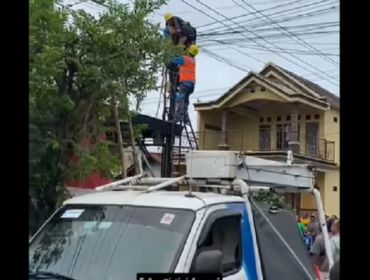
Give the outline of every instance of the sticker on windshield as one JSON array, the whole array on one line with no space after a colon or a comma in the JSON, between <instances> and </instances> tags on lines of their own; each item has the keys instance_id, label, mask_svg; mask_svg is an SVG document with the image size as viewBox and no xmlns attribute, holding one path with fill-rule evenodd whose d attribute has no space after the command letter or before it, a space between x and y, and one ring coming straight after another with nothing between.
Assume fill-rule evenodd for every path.
<instances>
[{"instance_id":1,"label":"sticker on windshield","mask_svg":"<svg viewBox=\"0 0 370 280\"><path fill-rule=\"evenodd\" d=\"M69 209L68 211L67 209L61 217L62 218L79 218L84 211L84 209Z\"/></svg>"},{"instance_id":2,"label":"sticker on windshield","mask_svg":"<svg viewBox=\"0 0 370 280\"><path fill-rule=\"evenodd\" d=\"M109 229L111 227L112 223L113 222L106 222L90 221L87 221L83 222L83 228L86 229L90 230L105 229Z\"/></svg>"},{"instance_id":3,"label":"sticker on windshield","mask_svg":"<svg viewBox=\"0 0 370 280\"><path fill-rule=\"evenodd\" d=\"M111 227L112 223L113 222L100 222L98 226L99 229L109 229Z\"/></svg>"},{"instance_id":4,"label":"sticker on windshield","mask_svg":"<svg viewBox=\"0 0 370 280\"><path fill-rule=\"evenodd\" d=\"M83 223L83 228L86 229L92 229L96 228L97 224L99 223L95 221L86 221L84 222Z\"/></svg>"},{"instance_id":5,"label":"sticker on windshield","mask_svg":"<svg viewBox=\"0 0 370 280\"><path fill-rule=\"evenodd\" d=\"M175 217L175 215L173 214L165 213L160 222L162 224L170 225Z\"/></svg>"}]
</instances>

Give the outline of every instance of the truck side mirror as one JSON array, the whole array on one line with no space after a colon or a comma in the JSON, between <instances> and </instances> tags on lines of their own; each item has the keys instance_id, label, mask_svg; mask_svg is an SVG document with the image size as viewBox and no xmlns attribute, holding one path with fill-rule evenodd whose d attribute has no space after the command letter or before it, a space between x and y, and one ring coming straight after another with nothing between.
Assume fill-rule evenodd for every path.
<instances>
[{"instance_id":1,"label":"truck side mirror","mask_svg":"<svg viewBox=\"0 0 370 280\"><path fill-rule=\"evenodd\" d=\"M195 264L194 271L196 273L222 273L223 267L223 256L220 250L207 250L207 251L203 251L198 254L195 260Z\"/></svg>"}]
</instances>

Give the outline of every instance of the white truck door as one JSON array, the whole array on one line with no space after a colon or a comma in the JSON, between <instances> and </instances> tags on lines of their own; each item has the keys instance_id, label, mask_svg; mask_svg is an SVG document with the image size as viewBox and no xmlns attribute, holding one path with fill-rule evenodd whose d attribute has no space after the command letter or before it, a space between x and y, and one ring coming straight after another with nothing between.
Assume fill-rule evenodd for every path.
<instances>
[{"instance_id":1,"label":"white truck door","mask_svg":"<svg viewBox=\"0 0 370 280\"><path fill-rule=\"evenodd\" d=\"M257 258L254 233L254 229L251 225L246 205L247 203L239 202L237 203L229 203L210 206L206 211L198 231L194 237L194 241L191 246L186 264L186 271L192 272L192 266L194 258L199 251L203 251L208 249L213 250L220 250L223 255L223 277L227 280L261 280L260 273L259 260L257 263Z\"/></svg>"}]
</instances>

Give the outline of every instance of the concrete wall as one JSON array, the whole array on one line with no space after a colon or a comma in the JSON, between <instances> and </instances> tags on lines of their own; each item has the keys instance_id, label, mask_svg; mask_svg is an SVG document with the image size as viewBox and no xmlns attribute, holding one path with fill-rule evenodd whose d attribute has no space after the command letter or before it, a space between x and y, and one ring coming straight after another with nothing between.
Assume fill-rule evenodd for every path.
<instances>
[{"instance_id":1,"label":"concrete wall","mask_svg":"<svg viewBox=\"0 0 370 280\"><path fill-rule=\"evenodd\" d=\"M339 211L340 179L340 170L325 173L325 211L329 214L333 214L340 215ZM329 140L335 142L335 161L340 167L340 114L339 110L334 109L325 113L324 137Z\"/></svg>"},{"instance_id":2,"label":"concrete wall","mask_svg":"<svg viewBox=\"0 0 370 280\"><path fill-rule=\"evenodd\" d=\"M197 135L200 149L207 150L213 150L217 149L220 142L220 131L211 130L206 128L206 125L221 129L221 122L222 110L213 110L211 111L204 111L198 112L198 128Z\"/></svg>"},{"instance_id":3,"label":"concrete wall","mask_svg":"<svg viewBox=\"0 0 370 280\"><path fill-rule=\"evenodd\" d=\"M335 143L335 161L339 166L340 162L340 113L339 111L334 109L334 110L327 111L324 116L325 121L324 122L324 128L323 126L324 134L324 138L325 138L330 141L334 141ZM335 121L336 118L336 123Z\"/></svg>"},{"instance_id":4,"label":"concrete wall","mask_svg":"<svg viewBox=\"0 0 370 280\"><path fill-rule=\"evenodd\" d=\"M325 213L329 215L333 215L334 214L339 216L340 212L340 203L339 197L340 193L339 178L339 171L330 171L326 172L318 172L317 181L317 185L319 186L322 199L324 207ZM301 208L309 210L316 210L317 208L315 200L313 195L307 194L302 194L301 199Z\"/></svg>"},{"instance_id":5,"label":"concrete wall","mask_svg":"<svg viewBox=\"0 0 370 280\"><path fill-rule=\"evenodd\" d=\"M311 194L302 194L301 197L301 209L308 210L316 210L317 208L315 197ZM325 188L325 177L326 173L322 172L318 172L317 174L316 183L319 188L322 199L324 206L324 210L325 208L325 193L326 195Z\"/></svg>"},{"instance_id":6,"label":"concrete wall","mask_svg":"<svg viewBox=\"0 0 370 280\"><path fill-rule=\"evenodd\" d=\"M339 215L340 205L339 194L340 196L340 178L339 171L336 171L332 172L327 172L325 175L325 198L324 205L326 213Z\"/></svg>"}]
</instances>

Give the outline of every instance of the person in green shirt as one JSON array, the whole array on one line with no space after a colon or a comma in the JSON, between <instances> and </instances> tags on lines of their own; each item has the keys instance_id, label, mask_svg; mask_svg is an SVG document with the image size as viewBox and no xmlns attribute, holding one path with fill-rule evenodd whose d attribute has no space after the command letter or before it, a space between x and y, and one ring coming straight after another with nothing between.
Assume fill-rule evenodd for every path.
<instances>
[{"instance_id":1,"label":"person in green shirt","mask_svg":"<svg viewBox=\"0 0 370 280\"><path fill-rule=\"evenodd\" d=\"M301 234L303 237L305 235L305 231L306 229L303 223L299 222L298 223L298 227Z\"/></svg>"},{"instance_id":2,"label":"person in green shirt","mask_svg":"<svg viewBox=\"0 0 370 280\"><path fill-rule=\"evenodd\" d=\"M305 226L300 220L298 216L296 216L296 218L298 225L299 230L303 238L305 236L305 232L306 230Z\"/></svg>"}]
</instances>

